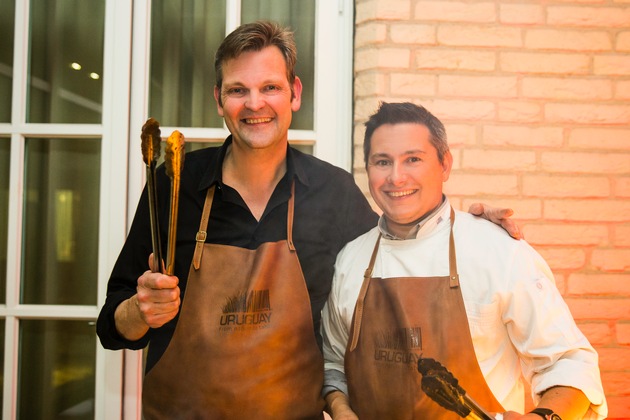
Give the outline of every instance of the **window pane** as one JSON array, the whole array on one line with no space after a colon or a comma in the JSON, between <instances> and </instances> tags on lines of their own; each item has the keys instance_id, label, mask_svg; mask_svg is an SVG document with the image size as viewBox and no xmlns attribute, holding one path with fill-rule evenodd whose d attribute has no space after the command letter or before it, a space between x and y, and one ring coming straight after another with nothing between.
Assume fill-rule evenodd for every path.
<instances>
[{"instance_id":1,"label":"window pane","mask_svg":"<svg viewBox=\"0 0 630 420\"><path fill-rule=\"evenodd\" d=\"M222 119L218 116L213 95L213 89L215 80L214 63L214 54L225 34L225 0L153 0L151 8L151 56L149 114L158 120L162 126L195 127L222 127Z\"/></svg>"},{"instance_id":2,"label":"window pane","mask_svg":"<svg viewBox=\"0 0 630 420\"><path fill-rule=\"evenodd\" d=\"M14 30L15 0L0 0L0 122L10 122L11 116L12 86Z\"/></svg>"},{"instance_id":3,"label":"window pane","mask_svg":"<svg viewBox=\"0 0 630 420\"><path fill-rule=\"evenodd\" d=\"M25 153L26 157L25 180L22 285L22 302L29 304L69 304L96 305L96 295L99 204L100 139L36 139L30 138L26 140Z\"/></svg>"},{"instance_id":4,"label":"window pane","mask_svg":"<svg viewBox=\"0 0 630 420\"><path fill-rule=\"evenodd\" d=\"M0 138L0 304L6 303L6 287L7 265L7 251L8 229L8 215L9 193L10 154L10 138Z\"/></svg>"},{"instance_id":5,"label":"window pane","mask_svg":"<svg viewBox=\"0 0 630 420\"><path fill-rule=\"evenodd\" d=\"M94 419L95 379L95 358L96 350L95 329L92 322L82 321L59 321L21 320L20 339L18 401L18 419Z\"/></svg>"},{"instance_id":6,"label":"window pane","mask_svg":"<svg viewBox=\"0 0 630 420\"><path fill-rule=\"evenodd\" d=\"M242 22L246 23L261 19L273 20L291 28L294 32L298 55L298 60L296 66L296 75L301 79L303 86L302 98L300 111L294 114L291 129L313 130L314 112L314 66L315 60L314 56L315 20L315 0L242 0Z\"/></svg>"},{"instance_id":7,"label":"window pane","mask_svg":"<svg viewBox=\"0 0 630 420\"><path fill-rule=\"evenodd\" d=\"M104 8L105 0L31 0L29 92L28 98L27 121L39 123L100 123L102 110L103 45L104 27Z\"/></svg>"}]
</instances>

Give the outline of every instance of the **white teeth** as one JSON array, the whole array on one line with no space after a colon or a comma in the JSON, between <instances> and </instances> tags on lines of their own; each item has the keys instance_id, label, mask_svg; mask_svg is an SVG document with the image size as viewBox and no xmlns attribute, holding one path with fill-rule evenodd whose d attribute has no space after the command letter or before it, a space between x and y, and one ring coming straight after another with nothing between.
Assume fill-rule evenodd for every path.
<instances>
[{"instance_id":1,"label":"white teeth","mask_svg":"<svg viewBox=\"0 0 630 420\"><path fill-rule=\"evenodd\" d=\"M256 118L254 119L245 119L245 122L248 124L255 124L259 123L270 122L271 120L271 118Z\"/></svg>"},{"instance_id":2,"label":"white teeth","mask_svg":"<svg viewBox=\"0 0 630 420\"><path fill-rule=\"evenodd\" d=\"M393 197L401 197L409 195L413 193L415 191L413 190L409 190L405 191L398 191L388 192L387 194Z\"/></svg>"}]
</instances>

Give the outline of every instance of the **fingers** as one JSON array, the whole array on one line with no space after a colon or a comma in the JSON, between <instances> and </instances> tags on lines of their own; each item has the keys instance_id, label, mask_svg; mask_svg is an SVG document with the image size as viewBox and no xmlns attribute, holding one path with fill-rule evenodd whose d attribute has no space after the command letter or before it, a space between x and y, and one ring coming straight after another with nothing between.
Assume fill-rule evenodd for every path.
<instances>
[{"instance_id":1,"label":"fingers","mask_svg":"<svg viewBox=\"0 0 630 420\"><path fill-rule=\"evenodd\" d=\"M138 280L136 303L142 318L150 328L155 328L160 327L175 317L179 311L180 303L180 290L178 286L178 278L174 276L169 276L159 273L154 273L147 270Z\"/></svg>"},{"instance_id":2,"label":"fingers","mask_svg":"<svg viewBox=\"0 0 630 420\"><path fill-rule=\"evenodd\" d=\"M516 239L523 239L524 237L519 227L515 221L510 218L515 212L509 208L500 208L494 207L481 203L473 203L469 208L468 213L482 217L500 226L507 231L509 235Z\"/></svg>"},{"instance_id":3,"label":"fingers","mask_svg":"<svg viewBox=\"0 0 630 420\"><path fill-rule=\"evenodd\" d=\"M473 203L469 208L468 213L475 215L480 216L484 213L484 204L482 203Z\"/></svg>"}]
</instances>

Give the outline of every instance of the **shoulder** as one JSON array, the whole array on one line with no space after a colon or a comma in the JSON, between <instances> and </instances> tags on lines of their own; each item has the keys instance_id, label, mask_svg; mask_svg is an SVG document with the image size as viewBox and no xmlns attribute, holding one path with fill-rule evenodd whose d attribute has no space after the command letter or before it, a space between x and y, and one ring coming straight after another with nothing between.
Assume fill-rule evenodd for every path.
<instances>
[{"instance_id":1,"label":"shoulder","mask_svg":"<svg viewBox=\"0 0 630 420\"><path fill-rule=\"evenodd\" d=\"M337 257L337 270L344 271L348 270L358 262L362 262L364 260L369 260L379 234L380 233L378 227L374 227L346 244L339 253Z\"/></svg>"},{"instance_id":2,"label":"shoulder","mask_svg":"<svg viewBox=\"0 0 630 420\"><path fill-rule=\"evenodd\" d=\"M470 263L485 265L492 261L492 265L496 267L501 266L511 271L518 272L525 278L528 274L533 277L544 276L553 278L550 268L541 255L528 243L524 240L515 240L501 227L484 219L464 212L456 211L454 234L458 258L462 257Z\"/></svg>"}]
</instances>

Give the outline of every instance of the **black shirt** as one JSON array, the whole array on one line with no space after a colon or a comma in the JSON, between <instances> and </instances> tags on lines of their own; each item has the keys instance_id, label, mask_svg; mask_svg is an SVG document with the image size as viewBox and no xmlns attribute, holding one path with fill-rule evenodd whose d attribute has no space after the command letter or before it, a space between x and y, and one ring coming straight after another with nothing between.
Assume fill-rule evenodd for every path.
<instances>
[{"instance_id":1,"label":"black shirt","mask_svg":"<svg viewBox=\"0 0 630 420\"><path fill-rule=\"evenodd\" d=\"M292 180L295 180L295 211L293 237L297 253L304 275L310 298L315 334L321 347L319 329L321 312L330 291L336 256L344 245L375 226L378 219L350 174L341 169L289 147L287 153L287 171L276 187L260 220L256 220L237 191L222 182L221 168L231 137L220 147L202 149L186 154L181 176L174 275L178 277L183 303L185 299L186 284L207 189L213 184L217 185L208 225L206 242L255 249L264 242L275 242L287 238L287 207ZM165 350L173 333L178 318L157 329L152 329L140 340L133 342L122 338L115 329L114 312L118 305L135 294L138 277L148 269L148 257L152 251L147 193L146 187L142 194L130 231L109 279L106 302L102 308L97 323L97 332L103 346L109 349L142 349L150 342L147 360L147 371L151 368ZM156 180L159 208L160 231L164 256L167 246L170 182L163 165L157 169Z\"/></svg>"}]
</instances>

